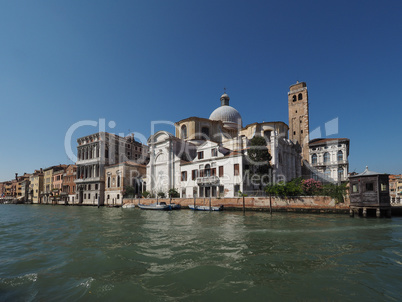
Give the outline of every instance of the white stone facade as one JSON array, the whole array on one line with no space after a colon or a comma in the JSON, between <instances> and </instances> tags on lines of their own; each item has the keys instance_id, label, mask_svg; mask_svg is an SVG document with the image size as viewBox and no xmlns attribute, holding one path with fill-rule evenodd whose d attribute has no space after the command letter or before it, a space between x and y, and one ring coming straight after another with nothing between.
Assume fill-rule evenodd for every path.
<instances>
[{"instance_id":1,"label":"white stone facade","mask_svg":"<svg viewBox=\"0 0 402 302\"><path fill-rule=\"evenodd\" d=\"M342 181L346 181L348 178L349 165L348 161L349 151L349 139L343 138L333 138L329 139L317 139L310 141L309 148L310 165L315 168L318 172L323 174L324 176L337 182Z\"/></svg>"}]
</instances>

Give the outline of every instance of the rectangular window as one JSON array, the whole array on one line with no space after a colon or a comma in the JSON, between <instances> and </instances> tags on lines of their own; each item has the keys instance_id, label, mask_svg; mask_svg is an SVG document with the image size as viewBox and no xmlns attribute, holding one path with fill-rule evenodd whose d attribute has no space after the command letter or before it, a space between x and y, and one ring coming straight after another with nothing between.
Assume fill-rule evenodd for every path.
<instances>
[{"instance_id":1,"label":"rectangular window","mask_svg":"<svg viewBox=\"0 0 402 302\"><path fill-rule=\"evenodd\" d=\"M219 177L223 177L224 173L224 167L223 166L219 166Z\"/></svg>"},{"instance_id":2,"label":"rectangular window","mask_svg":"<svg viewBox=\"0 0 402 302\"><path fill-rule=\"evenodd\" d=\"M224 186L219 186L219 195L220 197L224 197L225 193L224 195Z\"/></svg>"},{"instance_id":3,"label":"rectangular window","mask_svg":"<svg viewBox=\"0 0 402 302\"><path fill-rule=\"evenodd\" d=\"M183 171L181 174L181 181L187 181L187 171Z\"/></svg>"},{"instance_id":4,"label":"rectangular window","mask_svg":"<svg viewBox=\"0 0 402 302\"><path fill-rule=\"evenodd\" d=\"M201 152L198 152L198 159L203 159L203 151L199 151Z\"/></svg>"},{"instance_id":5,"label":"rectangular window","mask_svg":"<svg viewBox=\"0 0 402 302\"><path fill-rule=\"evenodd\" d=\"M211 153L212 157L216 157L217 155L217 148L213 148L215 149L211 149Z\"/></svg>"},{"instance_id":6,"label":"rectangular window","mask_svg":"<svg viewBox=\"0 0 402 302\"><path fill-rule=\"evenodd\" d=\"M216 197L217 189L217 187L216 186L212 186L211 189L212 189L211 194L212 197Z\"/></svg>"},{"instance_id":7,"label":"rectangular window","mask_svg":"<svg viewBox=\"0 0 402 302\"><path fill-rule=\"evenodd\" d=\"M198 191L198 187L193 187L193 197L197 197Z\"/></svg>"},{"instance_id":8,"label":"rectangular window","mask_svg":"<svg viewBox=\"0 0 402 302\"><path fill-rule=\"evenodd\" d=\"M234 176L238 176L239 174L239 164L234 164Z\"/></svg>"},{"instance_id":9,"label":"rectangular window","mask_svg":"<svg viewBox=\"0 0 402 302\"><path fill-rule=\"evenodd\" d=\"M240 190L240 185L234 185L234 196L238 196L238 194Z\"/></svg>"},{"instance_id":10,"label":"rectangular window","mask_svg":"<svg viewBox=\"0 0 402 302\"><path fill-rule=\"evenodd\" d=\"M182 190L182 198L186 198L186 190L184 187Z\"/></svg>"},{"instance_id":11,"label":"rectangular window","mask_svg":"<svg viewBox=\"0 0 402 302\"><path fill-rule=\"evenodd\" d=\"M198 170L192 170L192 180L196 180L198 172Z\"/></svg>"},{"instance_id":12,"label":"rectangular window","mask_svg":"<svg viewBox=\"0 0 402 302\"><path fill-rule=\"evenodd\" d=\"M200 187L199 190L199 195L200 197L204 197L204 187Z\"/></svg>"},{"instance_id":13,"label":"rectangular window","mask_svg":"<svg viewBox=\"0 0 402 302\"><path fill-rule=\"evenodd\" d=\"M381 192L387 192L388 191L387 184L385 183L381 183Z\"/></svg>"},{"instance_id":14,"label":"rectangular window","mask_svg":"<svg viewBox=\"0 0 402 302\"><path fill-rule=\"evenodd\" d=\"M95 190L98 190L98 184L95 184Z\"/></svg>"},{"instance_id":15,"label":"rectangular window","mask_svg":"<svg viewBox=\"0 0 402 302\"><path fill-rule=\"evenodd\" d=\"M358 184L353 184L352 187L352 193L358 193L359 192L358 188Z\"/></svg>"},{"instance_id":16,"label":"rectangular window","mask_svg":"<svg viewBox=\"0 0 402 302\"><path fill-rule=\"evenodd\" d=\"M90 199L91 194L89 192L88 195L88 199Z\"/></svg>"},{"instance_id":17,"label":"rectangular window","mask_svg":"<svg viewBox=\"0 0 402 302\"><path fill-rule=\"evenodd\" d=\"M374 183L366 183L366 191L374 191Z\"/></svg>"}]
</instances>

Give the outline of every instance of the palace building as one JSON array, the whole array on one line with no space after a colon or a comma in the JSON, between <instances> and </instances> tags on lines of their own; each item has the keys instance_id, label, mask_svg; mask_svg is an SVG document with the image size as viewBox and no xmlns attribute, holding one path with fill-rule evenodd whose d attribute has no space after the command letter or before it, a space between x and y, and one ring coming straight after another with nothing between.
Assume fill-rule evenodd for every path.
<instances>
[{"instance_id":1,"label":"palace building","mask_svg":"<svg viewBox=\"0 0 402 302\"><path fill-rule=\"evenodd\" d=\"M255 194L264 189L252 179L253 175L248 174L250 163L248 152L252 138L259 136L265 138L265 145L272 157L270 175L266 175L265 183L272 181L289 181L294 178L301 176L301 149L299 143L292 142L288 137L289 126L282 122L267 122L250 124L243 127L241 114L229 104L230 98L225 92L220 98L221 105L213 111L209 118L191 117L175 122L176 130L174 135L165 131L160 131L150 136L148 143L150 154L150 160L147 166L147 190L155 194L160 192L167 193L169 189L177 189L182 197L237 197L240 191L244 193L251 192Z\"/></svg>"}]
</instances>

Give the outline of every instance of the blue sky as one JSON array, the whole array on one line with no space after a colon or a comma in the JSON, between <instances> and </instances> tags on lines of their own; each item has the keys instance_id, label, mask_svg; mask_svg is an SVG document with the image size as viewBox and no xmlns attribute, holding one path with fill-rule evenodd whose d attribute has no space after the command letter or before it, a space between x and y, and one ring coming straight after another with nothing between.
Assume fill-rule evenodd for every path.
<instances>
[{"instance_id":1,"label":"blue sky","mask_svg":"<svg viewBox=\"0 0 402 302\"><path fill-rule=\"evenodd\" d=\"M20 174L60 163L70 163L64 148L65 134L72 124L85 120L115 122L116 127L105 129L110 132L128 134L131 130L146 138L151 134L151 121L166 120L174 122L190 116L207 117L220 104L219 98L226 86L233 107L241 113L244 125L264 121L288 121L287 94L289 87L298 80L307 82L310 104L310 130L324 129L327 122L338 118L339 134L322 137L350 137L350 171L362 172L367 164L371 170L393 174L402 173L400 120L402 105L402 17L402 1L388 1L200 1L17 1L0 1L0 181L11 179L16 171ZM78 137L97 132L97 127L85 126L73 133L73 145Z\"/></svg>"}]
</instances>

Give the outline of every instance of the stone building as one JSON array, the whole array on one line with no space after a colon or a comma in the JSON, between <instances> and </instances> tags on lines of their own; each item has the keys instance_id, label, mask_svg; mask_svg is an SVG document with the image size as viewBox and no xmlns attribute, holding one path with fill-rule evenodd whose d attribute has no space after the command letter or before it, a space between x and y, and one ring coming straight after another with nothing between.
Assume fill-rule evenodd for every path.
<instances>
[{"instance_id":1,"label":"stone building","mask_svg":"<svg viewBox=\"0 0 402 302\"><path fill-rule=\"evenodd\" d=\"M290 87L288 94L289 120L289 135L291 142L300 144L302 151L302 172L304 178L308 178L313 177L322 181L335 183L335 182L347 180L348 174L348 167L349 145L350 141L346 138L323 138L310 140L309 135L309 103L307 86L305 82L298 82Z\"/></svg>"},{"instance_id":2,"label":"stone building","mask_svg":"<svg viewBox=\"0 0 402 302\"><path fill-rule=\"evenodd\" d=\"M41 203L41 192L43 192L43 182L44 174L42 169L38 170L35 170L33 174L30 177L30 191L31 199L33 203L37 204Z\"/></svg>"},{"instance_id":3,"label":"stone building","mask_svg":"<svg viewBox=\"0 0 402 302\"><path fill-rule=\"evenodd\" d=\"M95 204L104 205L105 180L105 167L111 165L129 160L133 160L141 164L147 162L148 147L135 140L133 135L125 137L121 137L117 135L105 132L101 132L82 137L77 140L78 144L77 149L77 177L75 181L76 185L76 200L81 204Z\"/></svg>"},{"instance_id":4,"label":"stone building","mask_svg":"<svg viewBox=\"0 0 402 302\"><path fill-rule=\"evenodd\" d=\"M349 151L349 139L345 138L336 138L332 139L326 138L328 139L315 139L310 141L309 148L309 162L318 172L324 175L324 178L331 179L337 182L347 181L348 177L349 165L348 161Z\"/></svg>"},{"instance_id":5,"label":"stone building","mask_svg":"<svg viewBox=\"0 0 402 302\"><path fill-rule=\"evenodd\" d=\"M41 197L42 203L51 203L53 199L53 174L57 172L62 170L63 172L67 165L61 164L57 166L52 166L47 168L43 170L44 175L43 180L43 190L41 193Z\"/></svg>"},{"instance_id":6,"label":"stone building","mask_svg":"<svg viewBox=\"0 0 402 302\"><path fill-rule=\"evenodd\" d=\"M239 191L252 191L256 189L253 184L248 183L244 173L248 160L248 150L252 137L260 136L265 138L265 146L270 152L272 156L271 164L273 169L274 181L281 180L290 180L301 175L301 165L300 146L288 139L288 126L282 122L274 122L254 123L243 127L242 118L239 112L229 104L230 97L225 93L220 98L221 106L214 110L208 119L197 117L190 117L175 123L176 129L175 135L162 131L157 132L148 139L148 144L150 148L150 161L147 167L147 189L155 194L161 192L167 193L169 189L174 188L179 190L181 196L191 197L196 196L215 196L232 197L237 196Z\"/></svg>"},{"instance_id":7,"label":"stone building","mask_svg":"<svg viewBox=\"0 0 402 302\"><path fill-rule=\"evenodd\" d=\"M67 202L71 204L74 204L75 200L76 188L75 182L76 178L76 174L77 166L73 164L70 164L66 169L64 174L63 175L63 182L62 186L63 186L62 192L65 197Z\"/></svg>"},{"instance_id":8,"label":"stone building","mask_svg":"<svg viewBox=\"0 0 402 302\"><path fill-rule=\"evenodd\" d=\"M301 147L302 151L302 159L309 162L309 110L308 93L307 86L305 82L298 82L290 87L288 94L289 125L289 137L291 141L299 143Z\"/></svg>"},{"instance_id":9,"label":"stone building","mask_svg":"<svg viewBox=\"0 0 402 302\"><path fill-rule=\"evenodd\" d=\"M111 165L105 168L105 195L104 199L105 201L104 205L123 205L123 198L126 191L130 186L133 190L133 197L137 196L141 196L143 189L143 185L142 180L146 173L146 166L137 163L133 161L127 161L119 164Z\"/></svg>"}]
</instances>

